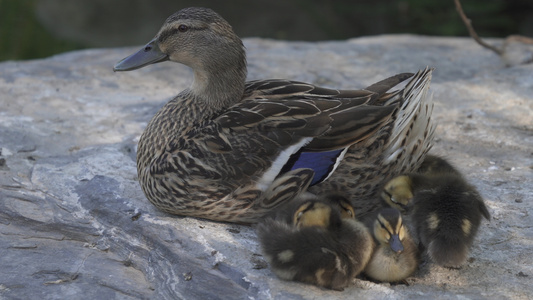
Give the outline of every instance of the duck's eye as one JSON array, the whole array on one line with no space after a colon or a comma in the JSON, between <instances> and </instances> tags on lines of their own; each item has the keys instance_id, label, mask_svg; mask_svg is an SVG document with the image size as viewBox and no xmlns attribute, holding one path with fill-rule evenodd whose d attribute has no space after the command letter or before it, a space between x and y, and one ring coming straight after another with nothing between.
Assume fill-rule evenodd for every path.
<instances>
[{"instance_id":1,"label":"duck's eye","mask_svg":"<svg viewBox=\"0 0 533 300\"><path fill-rule=\"evenodd\" d=\"M185 32L190 28L186 25L182 25L184 24L178 26L178 31L181 32Z\"/></svg>"}]
</instances>

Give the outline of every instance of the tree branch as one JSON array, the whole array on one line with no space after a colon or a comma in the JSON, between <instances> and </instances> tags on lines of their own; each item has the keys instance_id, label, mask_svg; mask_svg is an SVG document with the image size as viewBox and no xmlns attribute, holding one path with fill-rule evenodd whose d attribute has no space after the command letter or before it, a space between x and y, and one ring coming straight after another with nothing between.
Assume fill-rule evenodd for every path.
<instances>
[{"instance_id":1,"label":"tree branch","mask_svg":"<svg viewBox=\"0 0 533 300\"><path fill-rule=\"evenodd\" d=\"M491 50L501 56L503 55L504 51L486 43L478 36L476 32L472 26L471 21L465 14L463 10L461 5L460 0L454 0L456 6L456 10L457 10L462 20L467 28L470 35L477 43L486 48Z\"/></svg>"}]
</instances>

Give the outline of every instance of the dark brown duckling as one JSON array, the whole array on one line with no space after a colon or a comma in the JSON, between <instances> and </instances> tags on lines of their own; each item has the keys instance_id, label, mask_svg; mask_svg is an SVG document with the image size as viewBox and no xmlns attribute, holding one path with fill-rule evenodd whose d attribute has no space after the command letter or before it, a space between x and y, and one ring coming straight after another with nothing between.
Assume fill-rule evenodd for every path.
<instances>
[{"instance_id":1,"label":"dark brown duckling","mask_svg":"<svg viewBox=\"0 0 533 300\"><path fill-rule=\"evenodd\" d=\"M458 268L466 262L468 255L483 216L490 221L490 214L481 196L474 186L470 185L462 175L447 161L439 157L428 155L421 167L421 173L415 173L399 176L387 183L381 197L392 206L402 209L409 214L418 238L432 260L441 266Z\"/></svg>"},{"instance_id":2,"label":"dark brown duckling","mask_svg":"<svg viewBox=\"0 0 533 300\"><path fill-rule=\"evenodd\" d=\"M342 218L339 206L328 201L312 200L305 200L294 210L292 222L288 223L281 218L269 218L258 225L257 230L264 254L274 273L282 279L304 282L335 290L342 290L363 270L371 256L373 244L371 237L367 228L352 217Z\"/></svg>"}]
</instances>

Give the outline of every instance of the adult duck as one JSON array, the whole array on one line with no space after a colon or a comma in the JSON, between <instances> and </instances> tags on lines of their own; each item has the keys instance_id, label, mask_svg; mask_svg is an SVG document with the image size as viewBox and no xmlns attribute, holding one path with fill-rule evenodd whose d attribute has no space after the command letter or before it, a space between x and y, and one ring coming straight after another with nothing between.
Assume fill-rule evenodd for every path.
<instances>
[{"instance_id":1,"label":"adult duck","mask_svg":"<svg viewBox=\"0 0 533 300\"><path fill-rule=\"evenodd\" d=\"M118 62L114 67L114 71L126 71L168 60L184 64L194 69L194 80L192 85L166 104L150 121L139 141L137 159L139 181L146 196L157 207L170 213L231 222L254 223L273 208L299 195L313 185L325 180L340 163L349 146L382 139L384 127L389 132L400 132L412 124L411 118L423 105L432 70L427 69L416 74L401 74L388 78L362 90L335 90L318 87L310 84L286 80L262 80L245 82L247 72L245 52L242 42L225 20L209 8L185 8L170 16L152 41L136 53ZM386 91L411 77L406 88L390 93ZM375 149L375 151L394 151L394 149Z\"/></svg>"}]
</instances>

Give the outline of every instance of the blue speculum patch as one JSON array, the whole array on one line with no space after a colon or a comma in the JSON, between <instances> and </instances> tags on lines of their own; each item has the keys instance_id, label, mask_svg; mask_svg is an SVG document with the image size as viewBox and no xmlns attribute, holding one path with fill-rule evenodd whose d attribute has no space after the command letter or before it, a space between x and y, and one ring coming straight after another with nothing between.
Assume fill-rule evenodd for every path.
<instances>
[{"instance_id":1,"label":"blue speculum patch","mask_svg":"<svg viewBox=\"0 0 533 300\"><path fill-rule=\"evenodd\" d=\"M324 152L298 152L293 154L283 169L282 173L284 172L301 168L307 168L315 170L315 175L310 185L314 185L321 182L327 178L330 173L334 170L337 159L344 149L339 149L341 150L336 150Z\"/></svg>"}]
</instances>

